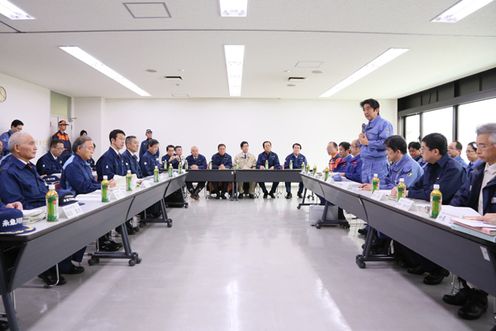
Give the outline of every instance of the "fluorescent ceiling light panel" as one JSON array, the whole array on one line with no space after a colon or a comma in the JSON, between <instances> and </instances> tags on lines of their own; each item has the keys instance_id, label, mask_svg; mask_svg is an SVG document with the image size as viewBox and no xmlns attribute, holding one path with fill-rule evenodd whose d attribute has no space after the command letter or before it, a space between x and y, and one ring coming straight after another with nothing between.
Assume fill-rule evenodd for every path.
<instances>
[{"instance_id":1,"label":"fluorescent ceiling light panel","mask_svg":"<svg viewBox=\"0 0 496 331\"><path fill-rule=\"evenodd\" d=\"M408 51L408 49L396 48L390 48L372 61L365 65L348 77L319 96L322 97L329 97L335 94L341 90L347 87L376 70L382 66L388 63L397 57Z\"/></svg>"},{"instance_id":2,"label":"fluorescent ceiling light panel","mask_svg":"<svg viewBox=\"0 0 496 331\"><path fill-rule=\"evenodd\" d=\"M243 69L244 53L245 45L224 45L225 57L229 90L230 96L240 96L241 94L242 77Z\"/></svg>"},{"instance_id":3,"label":"fluorescent ceiling light panel","mask_svg":"<svg viewBox=\"0 0 496 331\"><path fill-rule=\"evenodd\" d=\"M433 19L431 22L438 23L455 23L459 21L478 10L492 2L494 0L462 0L457 3Z\"/></svg>"},{"instance_id":4,"label":"fluorescent ceiling light panel","mask_svg":"<svg viewBox=\"0 0 496 331\"><path fill-rule=\"evenodd\" d=\"M0 0L0 14L1 14L12 20L29 20L36 19L9 1L7 0Z\"/></svg>"},{"instance_id":5,"label":"fluorescent ceiling light panel","mask_svg":"<svg viewBox=\"0 0 496 331\"><path fill-rule=\"evenodd\" d=\"M246 17L247 15L247 4L248 0L219 0L220 2L220 13L222 17Z\"/></svg>"},{"instance_id":6,"label":"fluorescent ceiling light panel","mask_svg":"<svg viewBox=\"0 0 496 331\"><path fill-rule=\"evenodd\" d=\"M150 94L145 91L129 80L91 55L80 48L76 46L61 46L60 49L69 54L100 72L110 78L132 91L137 94L141 96L150 96Z\"/></svg>"}]
</instances>

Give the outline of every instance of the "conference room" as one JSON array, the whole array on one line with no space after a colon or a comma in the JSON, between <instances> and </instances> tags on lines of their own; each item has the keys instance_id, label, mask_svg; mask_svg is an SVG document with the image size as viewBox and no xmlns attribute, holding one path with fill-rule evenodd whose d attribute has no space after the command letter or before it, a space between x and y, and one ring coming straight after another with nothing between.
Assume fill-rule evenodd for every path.
<instances>
[{"instance_id":1,"label":"conference room","mask_svg":"<svg viewBox=\"0 0 496 331\"><path fill-rule=\"evenodd\" d=\"M496 4L493 0L383 1L316 0L311 2L243 0L177 1L106 0L64 1L0 0L0 295L0 330L433 330L496 330Z\"/></svg>"}]
</instances>

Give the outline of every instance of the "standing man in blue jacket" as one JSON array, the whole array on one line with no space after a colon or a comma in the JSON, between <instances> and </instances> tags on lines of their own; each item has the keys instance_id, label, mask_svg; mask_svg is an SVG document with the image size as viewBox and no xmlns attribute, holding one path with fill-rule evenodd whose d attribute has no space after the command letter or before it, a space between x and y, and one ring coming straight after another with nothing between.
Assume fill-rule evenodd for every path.
<instances>
[{"instance_id":1,"label":"standing man in blue jacket","mask_svg":"<svg viewBox=\"0 0 496 331\"><path fill-rule=\"evenodd\" d=\"M257 164L256 163L257 168L262 170L281 169L281 166L277 154L271 151L271 142L266 140L263 144L264 151L258 155ZM279 182L273 182L270 192L268 192L264 182L260 182L259 185L264 193L263 198L266 199L269 195L273 199L275 199L275 193L277 189Z\"/></svg>"},{"instance_id":2,"label":"standing man in blue jacket","mask_svg":"<svg viewBox=\"0 0 496 331\"><path fill-rule=\"evenodd\" d=\"M361 147L362 171L362 183L371 183L374 174L378 174L378 176L381 180L386 176L388 169L388 165L386 153L386 149L384 143L386 139L393 134L393 127L391 123L380 116L380 105L378 101L374 99L367 99L360 103L365 117L369 122L366 124L362 124L362 131L359 135L359 140Z\"/></svg>"}]
</instances>

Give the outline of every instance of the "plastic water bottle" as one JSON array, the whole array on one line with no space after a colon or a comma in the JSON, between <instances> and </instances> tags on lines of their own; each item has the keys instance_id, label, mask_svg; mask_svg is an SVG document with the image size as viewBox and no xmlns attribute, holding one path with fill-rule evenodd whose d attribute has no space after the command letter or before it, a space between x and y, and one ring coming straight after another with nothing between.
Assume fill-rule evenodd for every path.
<instances>
[{"instance_id":1,"label":"plastic water bottle","mask_svg":"<svg viewBox=\"0 0 496 331\"><path fill-rule=\"evenodd\" d=\"M406 185L404 181L404 178L400 178L399 180L399 184L397 186L397 200L399 201L400 199L405 197L406 187Z\"/></svg>"},{"instance_id":2,"label":"plastic water bottle","mask_svg":"<svg viewBox=\"0 0 496 331\"><path fill-rule=\"evenodd\" d=\"M434 184L433 189L430 196L431 214L431 218L437 218L439 215L441 210L442 202L442 191L441 193L439 184Z\"/></svg>"},{"instance_id":3,"label":"plastic water bottle","mask_svg":"<svg viewBox=\"0 0 496 331\"><path fill-rule=\"evenodd\" d=\"M378 176L378 174L374 174L372 181L372 192L377 191L375 190L379 190L380 180Z\"/></svg>"},{"instance_id":4,"label":"plastic water bottle","mask_svg":"<svg viewBox=\"0 0 496 331\"><path fill-rule=\"evenodd\" d=\"M159 182L159 171L158 166L155 166L153 173L154 178L154 182L157 183Z\"/></svg>"},{"instance_id":5,"label":"plastic water bottle","mask_svg":"<svg viewBox=\"0 0 496 331\"><path fill-rule=\"evenodd\" d=\"M103 179L101 183L101 201L104 202L109 202L109 196L108 192L109 186L108 176L103 176Z\"/></svg>"},{"instance_id":6,"label":"plastic water bottle","mask_svg":"<svg viewBox=\"0 0 496 331\"><path fill-rule=\"evenodd\" d=\"M126 190L128 191L132 191L132 175L131 170L127 170L126 179Z\"/></svg>"},{"instance_id":7,"label":"plastic water bottle","mask_svg":"<svg viewBox=\"0 0 496 331\"><path fill-rule=\"evenodd\" d=\"M59 217L58 207L59 199L58 194L55 189L55 185L51 184L50 183L49 188L49 189L45 196L46 200L47 216L47 221L50 222L54 222L58 221Z\"/></svg>"}]
</instances>

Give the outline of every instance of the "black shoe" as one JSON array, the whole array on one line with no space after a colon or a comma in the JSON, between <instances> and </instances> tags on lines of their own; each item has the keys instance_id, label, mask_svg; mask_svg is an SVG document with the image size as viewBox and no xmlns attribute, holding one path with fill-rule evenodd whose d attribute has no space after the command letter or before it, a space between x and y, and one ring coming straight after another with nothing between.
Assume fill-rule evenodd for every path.
<instances>
[{"instance_id":1,"label":"black shoe","mask_svg":"<svg viewBox=\"0 0 496 331\"><path fill-rule=\"evenodd\" d=\"M254 199L255 198L254 194L250 194L248 195L250 199Z\"/></svg>"},{"instance_id":2,"label":"black shoe","mask_svg":"<svg viewBox=\"0 0 496 331\"><path fill-rule=\"evenodd\" d=\"M122 246L122 244L109 240L108 240L101 242L99 245L99 250L101 251L112 252L120 250Z\"/></svg>"},{"instance_id":3,"label":"black shoe","mask_svg":"<svg viewBox=\"0 0 496 331\"><path fill-rule=\"evenodd\" d=\"M436 285L440 284L445 277L449 276L449 272L447 270L443 269L440 271L438 271L430 273L425 277L424 278L423 283L429 285Z\"/></svg>"},{"instance_id":4,"label":"black shoe","mask_svg":"<svg viewBox=\"0 0 496 331\"><path fill-rule=\"evenodd\" d=\"M275 197L274 193L270 192L272 193L269 193L269 196L273 199L275 199Z\"/></svg>"},{"instance_id":5,"label":"black shoe","mask_svg":"<svg viewBox=\"0 0 496 331\"><path fill-rule=\"evenodd\" d=\"M423 275L425 272L424 268L420 265L419 265L415 267L411 267L407 269L407 272L411 274L419 275Z\"/></svg>"},{"instance_id":6,"label":"black shoe","mask_svg":"<svg viewBox=\"0 0 496 331\"><path fill-rule=\"evenodd\" d=\"M302 199L303 197L302 193L298 192L297 195L298 198Z\"/></svg>"},{"instance_id":7,"label":"black shoe","mask_svg":"<svg viewBox=\"0 0 496 331\"><path fill-rule=\"evenodd\" d=\"M243 199L243 195L241 192L238 196L238 199Z\"/></svg>"},{"instance_id":8,"label":"black shoe","mask_svg":"<svg viewBox=\"0 0 496 331\"><path fill-rule=\"evenodd\" d=\"M229 199L226 197L226 193L224 193L220 195L220 198L225 200Z\"/></svg>"},{"instance_id":9,"label":"black shoe","mask_svg":"<svg viewBox=\"0 0 496 331\"><path fill-rule=\"evenodd\" d=\"M472 320L477 319L483 315L486 312L488 304L487 301L487 294L479 290L472 289L468 297L467 301L458 311L458 315L462 318L468 320Z\"/></svg>"},{"instance_id":10,"label":"black shoe","mask_svg":"<svg viewBox=\"0 0 496 331\"><path fill-rule=\"evenodd\" d=\"M84 272L84 267L80 266L78 266L72 265L70 269L71 270L65 271L60 271L61 274L80 274Z\"/></svg>"},{"instance_id":11,"label":"black shoe","mask_svg":"<svg viewBox=\"0 0 496 331\"><path fill-rule=\"evenodd\" d=\"M268 195L268 193L264 193L263 195L263 199L267 199Z\"/></svg>"},{"instance_id":12,"label":"black shoe","mask_svg":"<svg viewBox=\"0 0 496 331\"><path fill-rule=\"evenodd\" d=\"M365 235L363 236L367 235L368 229L368 227L365 227L361 229L358 229L358 233L361 235Z\"/></svg>"},{"instance_id":13,"label":"black shoe","mask_svg":"<svg viewBox=\"0 0 496 331\"><path fill-rule=\"evenodd\" d=\"M56 272L54 268L52 269L51 267L51 269L45 272L44 272L38 276L40 278L44 281L47 286L53 286L55 285L60 286L66 284L66 282L65 278L61 275L59 275L59 280L57 284L57 276Z\"/></svg>"},{"instance_id":14,"label":"black shoe","mask_svg":"<svg viewBox=\"0 0 496 331\"><path fill-rule=\"evenodd\" d=\"M448 304L458 306L463 306L467 302L471 289L467 288L461 288L456 294L450 295L444 295L442 298L443 301Z\"/></svg>"},{"instance_id":15,"label":"black shoe","mask_svg":"<svg viewBox=\"0 0 496 331\"><path fill-rule=\"evenodd\" d=\"M290 193L286 193L288 194L284 197L287 199L291 199L292 198L292 194Z\"/></svg>"}]
</instances>

